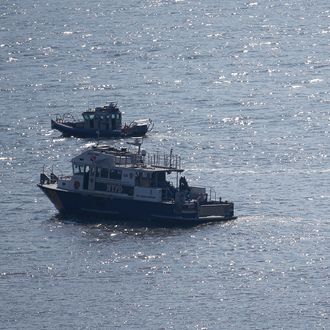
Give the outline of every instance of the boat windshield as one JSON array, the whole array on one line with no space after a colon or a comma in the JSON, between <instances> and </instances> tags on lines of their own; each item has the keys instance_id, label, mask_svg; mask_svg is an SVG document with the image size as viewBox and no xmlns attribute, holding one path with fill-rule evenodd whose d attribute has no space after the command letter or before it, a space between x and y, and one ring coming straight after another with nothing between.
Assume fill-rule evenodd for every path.
<instances>
[{"instance_id":1,"label":"boat windshield","mask_svg":"<svg viewBox=\"0 0 330 330\"><path fill-rule=\"evenodd\" d=\"M83 114L84 121L85 120L93 120L95 115L93 114L88 114L87 113Z\"/></svg>"},{"instance_id":2,"label":"boat windshield","mask_svg":"<svg viewBox=\"0 0 330 330\"><path fill-rule=\"evenodd\" d=\"M81 165L73 164L73 174L81 174L89 172L89 166L83 165Z\"/></svg>"}]
</instances>

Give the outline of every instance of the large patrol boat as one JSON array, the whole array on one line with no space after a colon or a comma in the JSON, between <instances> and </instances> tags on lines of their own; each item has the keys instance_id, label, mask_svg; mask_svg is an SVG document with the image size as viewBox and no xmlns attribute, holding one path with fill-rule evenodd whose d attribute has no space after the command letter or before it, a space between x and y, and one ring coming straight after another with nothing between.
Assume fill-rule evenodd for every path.
<instances>
[{"instance_id":1,"label":"large patrol boat","mask_svg":"<svg viewBox=\"0 0 330 330\"><path fill-rule=\"evenodd\" d=\"M148 154L145 150L141 150L141 140L136 140L127 148L117 148L106 145L96 145L86 150L71 160L72 164L73 174L68 176L56 176L51 170L51 174L41 173L39 187L61 213L70 213L84 215L96 214L112 221L127 220L131 222L172 225L194 224L234 219L234 203L215 199L215 192L201 187L190 186L182 174L181 159L178 155L173 155L172 148L169 154Z\"/></svg>"}]
</instances>

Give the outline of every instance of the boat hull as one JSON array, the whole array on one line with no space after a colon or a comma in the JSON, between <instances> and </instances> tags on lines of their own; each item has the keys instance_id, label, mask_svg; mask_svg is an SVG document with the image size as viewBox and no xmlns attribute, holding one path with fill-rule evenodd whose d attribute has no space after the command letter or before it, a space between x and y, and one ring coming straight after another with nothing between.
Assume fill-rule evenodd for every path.
<instances>
[{"instance_id":1,"label":"boat hull","mask_svg":"<svg viewBox=\"0 0 330 330\"><path fill-rule=\"evenodd\" d=\"M224 214L215 216L209 215L199 217L197 211L193 210L184 212L178 212L174 203L158 203L120 198L114 196L90 193L86 192L77 192L59 189L54 185L44 184L46 185L38 184L39 187L45 194L58 210L61 214L74 214L80 216L76 221L86 221L86 216L88 216L88 222L129 221L129 222L150 224L159 225L168 225L172 226L193 225L202 223L224 221L235 219L232 211L233 207L232 203L222 203L224 208Z\"/></svg>"},{"instance_id":2,"label":"boat hull","mask_svg":"<svg viewBox=\"0 0 330 330\"><path fill-rule=\"evenodd\" d=\"M149 127L147 124L143 125L137 125L123 129L114 131L106 130L101 130L88 128L84 128L82 122L74 123L76 122L59 122L55 120L51 120L51 128L60 131L64 137L72 137L70 136L81 138L113 138L136 137L140 137L145 135L148 131Z\"/></svg>"}]
</instances>

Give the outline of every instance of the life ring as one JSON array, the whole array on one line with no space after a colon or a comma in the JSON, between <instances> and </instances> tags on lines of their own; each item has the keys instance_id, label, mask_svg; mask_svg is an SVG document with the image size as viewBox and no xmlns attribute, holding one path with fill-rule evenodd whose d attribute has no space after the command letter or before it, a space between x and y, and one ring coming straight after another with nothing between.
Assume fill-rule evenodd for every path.
<instances>
[{"instance_id":1,"label":"life ring","mask_svg":"<svg viewBox=\"0 0 330 330\"><path fill-rule=\"evenodd\" d=\"M75 189L79 189L80 185L80 182L79 181L75 181L74 183L74 187Z\"/></svg>"}]
</instances>

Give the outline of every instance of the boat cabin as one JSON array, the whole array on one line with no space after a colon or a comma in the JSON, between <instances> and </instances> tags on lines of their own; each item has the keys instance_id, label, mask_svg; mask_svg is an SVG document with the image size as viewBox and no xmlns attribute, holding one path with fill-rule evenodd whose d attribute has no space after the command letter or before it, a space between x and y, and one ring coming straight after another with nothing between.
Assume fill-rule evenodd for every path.
<instances>
[{"instance_id":1,"label":"boat cabin","mask_svg":"<svg viewBox=\"0 0 330 330\"><path fill-rule=\"evenodd\" d=\"M137 200L141 200L158 202L165 201L173 201L178 190L175 186L179 188L180 190L184 188L188 189L187 183L182 184L182 177L180 180L180 185L178 185L179 180L178 175L182 173L180 157L172 154L166 155L157 154L153 155L146 154L144 150L137 153L133 153L124 148L118 149L107 146L97 146L72 159L72 163L73 173L72 177L67 177L61 178L58 182L58 187L63 189L76 190L74 191L83 190L104 194L120 194L121 197L125 196ZM177 175L171 180L176 181L175 185L170 181L167 180L167 175L172 173ZM205 193L205 190L198 192Z\"/></svg>"},{"instance_id":2,"label":"boat cabin","mask_svg":"<svg viewBox=\"0 0 330 330\"><path fill-rule=\"evenodd\" d=\"M108 131L116 131L116 130L120 131L122 127L122 116L117 104L111 102L107 105L102 107L97 107L93 109L89 109L88 111L83 112L84 124L84 128L89 129L96 129Z\"/></svg>"}]
</instances>

